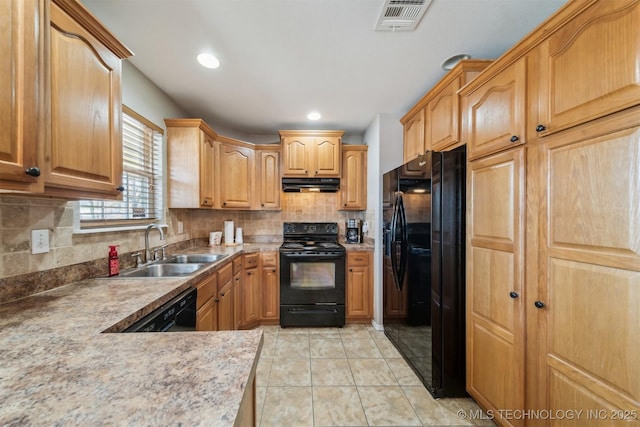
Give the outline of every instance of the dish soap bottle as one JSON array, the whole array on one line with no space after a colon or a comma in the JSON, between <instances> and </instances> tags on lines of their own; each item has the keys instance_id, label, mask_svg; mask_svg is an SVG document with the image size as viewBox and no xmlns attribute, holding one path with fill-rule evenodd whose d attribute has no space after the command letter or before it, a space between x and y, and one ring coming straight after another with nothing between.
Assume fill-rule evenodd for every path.
<instances>
[{"instance_id":1,"label":"dish soap bottle","mask_svg":"<svg viewBox=\"0 0 640 427\"><path fill-rule=\"evenodd\" d=\"M118 275L119 273L119 257L116 249L118 245L113 245L108 247L110 248L108 259L109 265L109 277Z\"/></svg>"}]
</instances>

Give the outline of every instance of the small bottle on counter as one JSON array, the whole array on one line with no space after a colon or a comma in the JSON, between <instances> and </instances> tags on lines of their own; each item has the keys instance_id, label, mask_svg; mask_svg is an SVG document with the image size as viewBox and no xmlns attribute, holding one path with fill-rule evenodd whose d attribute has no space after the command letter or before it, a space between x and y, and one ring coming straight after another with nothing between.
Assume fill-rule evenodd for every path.
<instances>
[{"instance_id":1,"label":"small bottle on counter","mask_svg":"<svg viewBox=\"0 0 640 427\"><path fill-rule=\"evenodd\" d=\"M109 277L119 275L119 257L116 249L118 245L110 245L109 248L110 248L108 257L109 269Z\"/></svg>"}]
</instances>

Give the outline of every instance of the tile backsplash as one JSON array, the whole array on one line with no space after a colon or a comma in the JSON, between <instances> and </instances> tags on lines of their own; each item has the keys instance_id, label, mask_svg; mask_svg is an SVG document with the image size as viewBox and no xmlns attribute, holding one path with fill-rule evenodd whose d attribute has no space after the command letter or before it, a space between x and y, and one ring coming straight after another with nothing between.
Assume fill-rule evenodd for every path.
<instances>
[{"instance_id":1,"label":"tile backsplash","mask_svg":"<svg viewBox=\"0 0 640 427\"><path fill-rule=\"evenodd\" d=\"M107 258L108 245L120 245L118 251L122 254L133 252L144 248L144 234L142 230L84 234L73 234L73 203L59 200L6 195L0 197L0 278L9 277ZM374 211L337 211L338 193L282 193L282 211L237 211L168 209L165 217L169 228L165 233L166 241L161 243L174 243L197 238L207 238L210 231L221 231L225 220L233 220L236 227L242 227L245 242L268 242L281 239L283 222L337 222L343 236L346 218L354 218L371 221L374 217ZM35 229L49 229L50 252L42 254L31 255L31 232ZM160 244L158 234L154 232L151 236L152 247ZM184 222L184 233L176 234L178 220ZM374 237L371 230L368 237Z\"/></svg>"}]
</instances>

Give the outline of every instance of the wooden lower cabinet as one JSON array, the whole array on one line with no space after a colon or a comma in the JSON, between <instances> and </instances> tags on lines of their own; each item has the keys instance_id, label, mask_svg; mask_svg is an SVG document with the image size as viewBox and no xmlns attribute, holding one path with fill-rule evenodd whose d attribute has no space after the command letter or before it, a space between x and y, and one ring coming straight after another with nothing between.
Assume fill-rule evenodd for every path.
<instances>
[{"instance_id":1,"label":"wooden lower cabinet","mask_svg":"<svg viewBox=\"0 0 640 427\"><path fill-rule=\"evenodd\" d=\"M197 285L196 314L196 331L215 331L218 329L217 308L217 275L214 274L209 277Z\"/></svg>"},{"instance_id":2,"label":"wooden lower cabinet","mask_svg":"<svg viewBox=\"0 0 640 427\"><path fill-rule=\"evenodd\" d=\"M260 295L261 301L260 320L264 323L279 323L279 317L280 304L279 299L280 283L279 264L279 256L278 252L260 252L262 269L261 278L261 290Z\"/></svg>"},{"instance_id":3,"label":"wooden lower cabinet","mask_svg":"<svg viewBox=\"0 0 640 427\"><path fill-rule=\"evenodd\" d=\"M233 265L230 261L226 265L219 269L217 274L218 280L218 330L234 330L234 312L233 289Z\"/></svg>"},{"instance_id":4,"label":"wooden lower cabinet","mask_svg":"<svg viewBox=\"0 0 640 427\"><path fill-rule=\"evenodd\" d=\"M372 269L372 264L370 261L370 252L360 251L356 252L347 252L346 292L346 320L349 322L355 322L359 321L366 322L371 320L373 308Z\"/></svg>"},{"instance_id":5,"label":"wooden lower cabinet","mask_svg":"<svg viewBox=\"0 0 640 427\"><path fill-rule=\"evenodd\" d=\"M260 319L260 293L259 258L259 253L243 254L244 262L246 267L243 274L243 278L240 289L240 295L236 294L236 299L241 301L239 310L239 314L241 319L240 323L240 327L244 329L251 328L257 325Z\"/></svg>"},{"instance_id":6,"label":"wooden lower cabinet","mask_svg":"<svg viewBox=\"0 0 640 427\"><path fill-rule=\"evenodd\" d=\"M467 391L484 408L499 414L498 409L514 410L525 408L525 354L524 341L525 337L523 284L524 266L523 236L525 191L524 186L524 148L511 150L469 163L468 172L467 237L467 267L466 271L467 289L466 309L467 317ZM502 425L523 426L523 420L505 418Z\"/></svg>"},{"instance_id":7,"label":"wooden lower cabinet","mask_svg":"<svg viewBox=\"0 0 640 427\"><path fill-rule=\"evenodd\" d=\"M233 306L234 308L233 313L234 325L233 329L237 330L241 328L242 319L241 314L241 307L242 303L241 296L242 288L244 280L243 256L239 256L233 260L233 293L234 297Z\"/></svg>"}]
</instances>

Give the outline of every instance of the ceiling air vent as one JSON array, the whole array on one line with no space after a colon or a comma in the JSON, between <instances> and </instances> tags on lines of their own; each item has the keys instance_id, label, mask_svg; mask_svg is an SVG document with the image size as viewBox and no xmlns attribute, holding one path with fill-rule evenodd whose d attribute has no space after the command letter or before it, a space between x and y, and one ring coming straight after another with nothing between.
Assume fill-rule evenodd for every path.
<instances>
[{"instance_id":1,"label":"ceiling air vent","mask_svg":"<svg viewBox=\"0 0 640 427\"><path fill-rule=\"evenodd\" d=\"M383 7L375 28L376 31L414 31L430 4L432 0L385 0Z\"/></svg>"}]
</instances>

